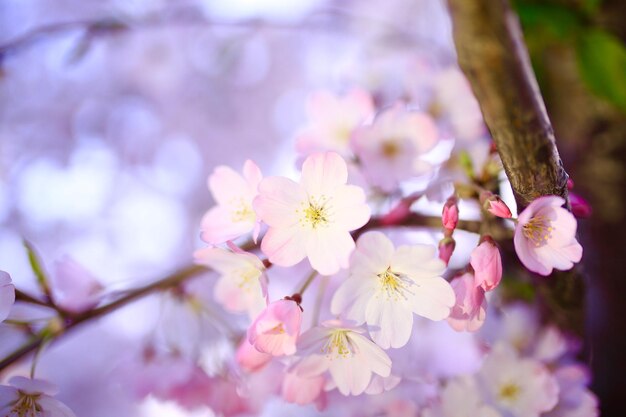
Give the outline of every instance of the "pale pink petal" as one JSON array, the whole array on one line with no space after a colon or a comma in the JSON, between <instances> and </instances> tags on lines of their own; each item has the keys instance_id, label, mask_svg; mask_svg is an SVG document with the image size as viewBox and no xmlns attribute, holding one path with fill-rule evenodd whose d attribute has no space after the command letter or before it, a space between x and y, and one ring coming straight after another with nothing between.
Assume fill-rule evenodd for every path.
<instances>
[{"instance_id":1,"label":"pale pink petal","mask_svg":"<svg viewBox=\"0 0 626 417\"><path fill-rule=\"evenodd\" d=\"M338 288L333 296L331 304L331 312L336 315L343 314L345 318L351 320L360 325L365 322L365 311L375 289L378 278L375 274L369 277L359 276L350 277Z\"/></svg>"},{"instance_id":2,"label":"pale pink petal","mask_svg":"<svg viewBox=\"0 0 626 417\"><path fill-rule=\"evenodd\" d=\"M359 395L363 393L369 384L371 379L372 373L368 363L361 363L355 358L337 358L331 362L329 369L330 374L338 389L344 395Z\"/></svg>"},{"instance_id":3,"label":"pale pink petal","mask_svg":"<svg viewBox=\"0 0 626 417\"><path fill-rule=\"evenodd\" d=\"M530 270L541 275L547 276L551 273L553 268L546 265L537 258L535 249L525 236L523 234L521 223L518 223L514 236L514 246L517 254L520 260L525 267Z\"/></svg>"},{"instance_id":4,"label":"pale pink petal","mask_svg":"<svg viewBox=\"0 0 626 417\"><path fill-rule=\"evenodd\" d=\"M318 229L308 235L305 243L306 247L306 252L312 267L322 275L331 275L337 273L340 269L348 267L350 255L355 246L353 239L347 231L338 231L331 229Z\"/></svg>"},{"instance_id":5,"label":"pale pink petal","mask_svg":"<svg viewBox=\"0 0 626 417\"><path fill-rule=\"evenodd\" d=\"M232 240L253 230L255 223L253 220L244 220L236 221L231 210L223 206L215 206L206 212L201 221L201 239L208 243L215 244L224 242L228 240Z\"/></svg>"},{"instance_id":6,"label":"pale pink petal","mask_svg":"<svg viewBox=\"0 0 626 417\"><path fill-rule=\"evenodd\" d=\"M308 378L318 376L322 374L328 370L330 363L323 355L318 354L314 354L309 356L306 356L299 361L294 367L294 371L299 377Z\"/></svg>"},{"instance_id":7,"label":"pale pink petal","mask_svg":"<svg viewBox=\"0 0 626 417\"><path fill-rule=\"evenodd\" d=\"M496 245L490 241L486 240L479 245L472 251L470 258L470 264L474 270L475 280L475 284L482 286L485 291L493 290L500 282L502 275L502 265L500 253Z\"/></svg>"},{"instance_id":8,"label":"pale pink petal","mask_svg":"<svg viewBox=\"0 0 626 417\"><path fill-rule=\"evenodd\" d=\"M217 166L214 170L208 180L208 186L214 198L219 205L227 205L231 203L233 199L237 199L250 194L250 189L248 184L241 174L240 174L228 166Z\"/></svg>"},{"instance_id":9,"label":"pale pink petal","mask_svg":"<svg viewBox=\"0 0 626 417\"><path fill-rule=\"evenodd\" d=\"M9 379L9 384L21 391L25 393L31 394L35 394L39 393L49 395L56 395L59 391L58 387L54 384L48 381L40 379L34 379L28 378L21 376L14 376Z\"/></svg>"},{"instance_id":10,"label":"pale pink petal","mask_svg":"<svg viewBox=\"0 0 626 417\"><path fill-rule=\"evenodd\" d=\"M262 173L259 167L251 160L246 160L243 167L243 175L246 180L251 188L256 191L259 184L263 177Z\"/></svg>"},{"instance_id":11,"label":"pale pink petal","mask_svg":"<svg viewBox=\"0 0 626 417\"><path fill-rule=\"evenodd\" d=\"M357 242L356 249L353 253L351 260L351 274L357 276L381 273L388 269L395 250L393 244L382 232L367 232L360 236Z\"/></svg>"},{"instance_id":12,"label":"pale pink petal","mask_svg":"<svg viewBox=\"0 0 626 417\"><path fill-rule=\"evenodd\" d=\"M346 184L348 175L346 162L340 155L334 152L328 152L324 153L316 153L309 156L303 163L301 183L308 194L312 196L321 196L327 194L332 193L336 187Z\"/></svg>"},{"instance_id":13,"label":"pale pink petal","mask_svg":"<svg viewBox=\"0 0 626 417\"><path fill-rule=\"evenodd\" d=\"M417 278L425 276L437 276L442 274L445 269L445 263L436 257L436 247L429 245L420 245L404 246L398 247L391 260L391 268L396 272L408 275L412 278Z\"/></svg>"},{"instance_id":14,"label":"pale pink petal","mask_svg":"<svg viewBox=\"0 0 626 417\"><path fill-rule=\"evenodd\" d=\"M450 314L451 309L455 304L456 299L454 291L449 283L441 277L430 277L432 278L419 279L415 280L418 286L410 300L411 307L414 313L423 317L436 321L446 319Z\"/></svg>"},{"instance_id":15,"label":"pale pink petal","mask_svg":"<svg viewBox=\"0 0 626 417\"><path fill-rule=\"evenodd\" d=\"M297 224L301 218L297 212L307 200L306 194L300 185L289 179L282 177L267 177L259 185L259 194L255 199L253 205L256 212L260 219L271 227L288 227Z\"/></svg>"},{"instance_id":16,"label":"pale pink petal","mask_svg":"<svg viewBox=\"0 0 626 417\"><path fill-rule=\"evenodd\" d=\"M12 282L9 274L3 271L0 271L0 323L7 318L15 301L15 288Z\"/></svg>"},{"instance_id":17,"label":"pale pink petal","mask_svg":"<svg viewBox=\"0 0 626 417\"><path fill-rule=\"evenodd\" d=\"M404 303L394 299L386 299L382 300L372 296L366 310L365 315L370 335L375 343L384 349L393 348L398 348L407 344L411 334L413 323L413 317L412 312Z\"/></svg>"},{"instance_id":18,"label":"pale pink petal","mask_svg":"<svg viewBox=\"0 0 626 417\"><path fill-rule=\"evenodd\" d=\"M366 202L366 197L362 188L352 185L340 185L335 191L330 200L332 205L332 209L334 213L332 220L337 226L349 231L357 229L365 225L369 220L372 212Z\"/></svg>"},{"instance_id":19,"label":"pale pink petal","mask_svg":"<svg viewBox=\"0 0 626 417\"><path fill-rule=\"evenodd\" d=\"M238 347L235 358L241 368L249 372L256 372L262 368L271 361L273 355L261 352L248 342L247 338L244 338Z\"/></svg>"},{"instance_id":20,"label":"pale pink petal","mask_svg":"<svg viewBox=\"0 0 626 417\"><path fill-rule=\"evenodd\" d=\"M76 417L75 413L71 409L61 402L53 398L46 396L42 396L38 398L37 402L40 406L46 417Z\"/></svg>"},{"instance_id":21,"label":"pale pink petal","mask_svg":"<svg viewBox=\"0 0 626 417\"><path fill-rule=\"evenodd\" d=\"M270 262L282 266L292 266L301 261L306 256L305 237L302 232L302 228L297 224L290 227L277 229L278 228L269 228L261 243L261 249L264 254L268 256Z\"/></svg>"},{"instance_id":22,"label":"pale pink petal","mask_svg":"<svg viewBox=\"0 0 626 417\"><path fill-rule=\"evenodd\" d=\"M359 354L366 358L367 365L372 371L372 372L385 378L390 376L392 362L388 355L378 346L359 334L351 333L350 340L355 344L358 349Z\"/></svg>"}]
</instances>

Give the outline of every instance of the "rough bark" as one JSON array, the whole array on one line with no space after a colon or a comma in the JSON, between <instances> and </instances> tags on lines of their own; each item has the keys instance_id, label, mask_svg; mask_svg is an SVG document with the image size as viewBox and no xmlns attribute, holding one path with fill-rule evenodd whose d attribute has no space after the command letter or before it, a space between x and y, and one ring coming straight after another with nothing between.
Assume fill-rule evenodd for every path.
<instances>
[{"instance_id":1,"label":"rough bark","mask_svg":"<svg viewBox=\"0 0 626 417\"><path fill-rule=\"evenodd\" d=\"M568 176L563 167L556 145L553 130L531 65L517 17L511 10L507 0L448 0L453 26L453 33L459 64L469 81L502 160L503 166L510 181L520 210L524 208L534 199L543 195L556 195L564 197L569 208L567 186ZM584 324L584 282L580 271L554 272L551 277L537 279L538 289L546 315L562 328L582 335Z\"/></svg>"},{"instance_id":2,"label":"rough bark","mask_svg":"<svg viewBox=\"0 0 626 417\"><path fill-rule=\"evenodd\" d=\"M506 0L448 0L454 28L453 34L460 66L469 80L480 105L485 120L500 154L504 168L514 190L518 205L523 208L540 195L559 195L567 199L567 174L564 169L555 142L554 134L530 63L517 17L511 10Z\"/></svg>"}]
</instances>

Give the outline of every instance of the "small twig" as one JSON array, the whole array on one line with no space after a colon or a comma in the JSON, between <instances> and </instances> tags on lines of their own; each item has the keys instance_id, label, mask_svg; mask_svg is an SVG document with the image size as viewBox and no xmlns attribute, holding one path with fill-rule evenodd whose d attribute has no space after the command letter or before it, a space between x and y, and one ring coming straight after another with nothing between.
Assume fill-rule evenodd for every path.
<instances>
[{"instance_id":1,"label":"small twig","mask_svg":"<svg viewBox=\"0 0 626 417\"><path fill-rule=\"evenodd\" d=\"M55 306L48 303L42 300L36 298L16 288L15 291L16 301L19 301L36 305L52 309L56 309Z\"/></svg>"}]
</instances>

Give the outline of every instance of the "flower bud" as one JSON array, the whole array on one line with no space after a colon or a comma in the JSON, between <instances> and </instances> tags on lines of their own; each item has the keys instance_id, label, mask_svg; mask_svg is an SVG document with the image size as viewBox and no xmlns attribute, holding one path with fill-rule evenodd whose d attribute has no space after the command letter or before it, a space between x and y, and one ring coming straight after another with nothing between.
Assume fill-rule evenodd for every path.
<instances>
[{"instance_id":1,"label":"flower bud","mask_svg":"<svg viewBox=\"0 0 626 417\"><path fill-rule=\"evenodd\" d=\"M485 210L486 210L495 216L503 218L511 218L512 214L509 208L499 196L492 193L488 191L483 191L480 196L480 200Z\"/></svg>"},{"instance_id":2,"label":"flower bud","mask_svg":"<svg viewBox=\"0 0 626 417\"><path fill-rule=\"evenodd\" d=\"M569 198L571 206L571 210L575 217L580 218L586 218L590 217L592 213L592 209L589 203L583 198L579 195L571 192L569 194Z\"/></svg>"},{"instance_id":3,"label":"flower bud","mask_svg":"<svg viewBox=\"0 0 626 417\"><path fill-rule=\"evenodd\" d=\"M451 257L455 249L456 244L455 240L451 237L444 237L439 243L439 258L447 264L448 264Z\"/></svg>"},{"instance_id":4,"label":"flower bud","mask_svg":"<svg viewBox=\"0 0 626 417\"><path fill-rule=\"evenodd\" d=\"M458 210L457 199L455 196L451 196L444 205L442 213L442 224L444 228L451 231L455 229L457 225L458 221L458 216L459 212Z\"/></svg>"}]
</instances>

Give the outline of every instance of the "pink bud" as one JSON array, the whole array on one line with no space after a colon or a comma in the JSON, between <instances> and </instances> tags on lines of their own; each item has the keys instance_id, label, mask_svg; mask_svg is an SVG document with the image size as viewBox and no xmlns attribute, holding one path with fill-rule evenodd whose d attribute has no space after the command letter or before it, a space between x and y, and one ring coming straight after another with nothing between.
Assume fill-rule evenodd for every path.
<instances>
[{"instance_id":1,"label":"pink bud","mask_svg":"<svg viewBox=\"0 0 626 417\"><path fill-rule=\"evenodd\" d=\"M254 372L259 370L265 366L272 359L272 355L261 352L251 345L248 340L244 338L237 349L236 356L236 360L241 368L249 372Z\"/></svg>"},{"instance_id":2,"label":"pink bud","mask_svg":"<svg viewBox=\"0 0 626 417\"><path fill-rule=\"evenodd\" d=\"M500 253L495 243L491 237L485 236L483 240L472 252L470 258L470 263L474 271L475 281L475 285L481 287L486 291L493 290L500 282L502 275L502 265Z\"/></svg>"},{"instance_id":3,"label":"pink bud","mask_svg":"<svg viewBox=\"0 0 626 417\"><path fill-rule=\"evenodd\" d=\"M574 181L570 178L568 178L567 183L567 188L568 190L572 190L574 187Z\"/></svg>"},{"instance_id":4,"label":"pink bud","mask_svg":"<svg viewBox=\"0 0 626 417\"><path fill-rule=\"evenodd\" d=\"M388 226L397 224L401 222L409 216L411 212L410 208L413 203L421 197L421 194L414 194L416 195L411 195L400 200L395 207L394 207L385 215L379 220L382 225Z\"/></svg>"},{"instance_id":5,"label":"pink bud","mask_svg":"<svg viewBox=\"0 0 626 417\"><path fill-rule=\"evenodd\" d=\"M282 396L285 401L301 405L315 403L319 411L324 409L326 404L326 395L324 391L324 387L326 382L324 376L303 377L298 375L297 372L288 372L284 378L282 386Z\"/></svg>"},{"instance_id":6,"label":"pink bud","mask_svg":"<svg viewBox=\"0 0 626 417\"><path fill-rule=\"evenodd\" d=\"M295 353L296 349L296 342L300 332L301 320L301 314L302 312L298 303L292 300L285 299L276 301L269 304L259 315L252 324L248 330L248 340L258 351L270 354L274 356L291 355Z\"/></svg>"},{"instance_id":7,"label":"pink bud","mask_svg":"<svg viewBox=\"0 0 626 417\"><path fill-rule=\"evenodd\" d=\"M448 264L451 257L455 249L456 244L453 238L449 237L446 237L439 242L439 258L447 264Z\"/></svg>"},{"instance_id":8,"label":"pink bud","mask_svg":"<svg viewBox=\"0 0 626 417\"><path fill-rule=\"evenodd\" d=\"M442 223L444 228L449 230L453 230L456 228L458 221L458 214L459 214L457 202L457 197L453 196L448 199L444 205L442 213Z\"/></svg>"},{"instance_id":9,"label":"pink bud","mask_svg":"<svg viewBox=\"0 0 626 417\"><path fill-rule=\"evenodd\" d=\"M571 210L575 217L580 218L589 218L592 213L592 209L589 203L583 198L579 195L571 192L569 194L569 198L571 206Z\"/></svg>"},{"instance_id":10,"label":"pink bud","mask_svg":"<svg viewBox=\"0 0 626 417\"><path fill-rule=\"evenodd\" d=\"M502 200L499 196L492 193L488 191L481 192L480 199L481 203L486 210L495 216L503 218L511 218L512 214L510 210L506 204Z\"/></svg>"}]
</instances>

